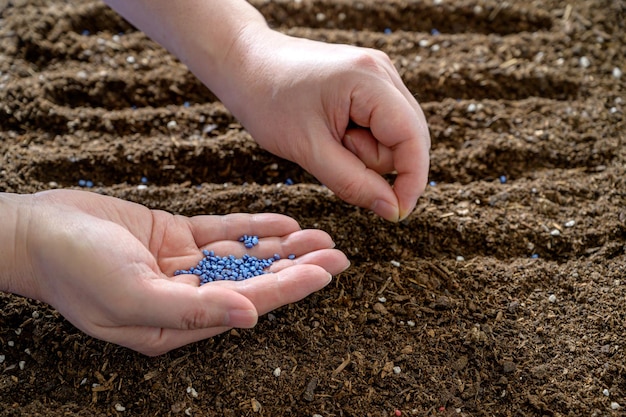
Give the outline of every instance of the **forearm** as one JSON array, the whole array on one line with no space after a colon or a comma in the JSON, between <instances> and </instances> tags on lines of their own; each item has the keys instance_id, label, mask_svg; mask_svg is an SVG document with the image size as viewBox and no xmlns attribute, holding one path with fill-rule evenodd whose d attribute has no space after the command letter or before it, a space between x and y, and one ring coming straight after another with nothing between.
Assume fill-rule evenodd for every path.
<instances>
[{"instance_id":1,"label":"forearm","mask_svg":"<svg viewBox=\"0 0 626 417\"><path fill-rule=\"evenodd\" d=\"M0 240L0 291L14 293L29 297L36 298L37 294L31 282L28 278L30 276L28 264L26 230L31 209L29 200L31 196L6 193L0 193L0 236L3 236Z\"/></svg>"},{"instance_id":2,"label":"forearm","mask_svg":"<svg viewBox=\"0 0 626 417\"><path fill-rule=\"evenodd\" d=\"M249 32L268 29L265 20L257 10L244 0L103 0L111 7L139 29L179 58L200 80L222 99L234 86L229 84L229 74L237 63L242 49L239 44L251 42Z\"/></svg>"}]
</instances>

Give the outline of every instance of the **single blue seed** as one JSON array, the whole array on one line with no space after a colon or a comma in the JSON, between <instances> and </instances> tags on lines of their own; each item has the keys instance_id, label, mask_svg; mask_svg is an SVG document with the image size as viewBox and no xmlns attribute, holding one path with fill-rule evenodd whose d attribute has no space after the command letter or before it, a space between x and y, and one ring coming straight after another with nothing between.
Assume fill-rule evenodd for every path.
<instances>
[{"instance_id":1,"label":"single blue seed","mask_svg":"<svg viewBox=\"0 0 626 417\"><path fill-rule=\"evenodd\" d=\"M436 36L440 35L440 33L436 28L432 28L434 29L431 29L431 35Z\"/></svg>"},{"instance_id":2,"label":"single blue seed","mask_svg":"<svg viewBox=\"0 0 626 417\"><path fill-rule=\"evenodd\" d=\"M505 184L507 181L507 177L503 175L499 177L499 178L501 184Z\"/></svg>"},{"instance_id":3,"label":"single blue seed","mask_svg":"<svg viewBox=\"0 0 626 417\"><path fill-rule=\"evenodd\" d=\"M186 108L190 107L190 103L187 101L186 100L183 104L184 107Z\"/></svg>"},{"instance_id":4,"label":"single blue seed","mask_svg":"<svg viewBox=\"0 0 626 417\"><path fill-rule=\"evenodd\" d=\"M539 256L538 254L532 254L531 257L532 259L536 259L540 257Z\"/></svg>"},{"instance_id":5,"label":"single blue seed","mask_svg":"<svg viewBox=\"0 0 626 417\"><path fill-rule=\"evenodd\" d=\"M81 34L84 36L88 36L90 35L90 31L88 30L83 30Z\"/></svg>"},{"instance_id":6,"label":"single blue seed","mask_svg":"<svg viewBox=\"0 0 626 417\"><path fill-rule=\"evenodd\" d=\"M85 186L88 188L92 188L94 184L92 181L88 180L85 182Z\"/></svg>"},{"instance_id":7,"label":"single blue seed","mask_svg":"<svg viewBox=\"0 0 626 417\"><path fill-rule=\"evenodd\" d=\"M78 181L78 185L82 187L85 187L86 185L86 181L82 179Z\"/></svg>"},{"instance_id":8,"label":"single blue seed","mask_svg":"<svg viewBox=\"0 0 626 417\"><path fill-rule=\"evenodd\" d=\"M253 245L257 245L259 242L259 238L257 236L253 236L252 239L252 243Z\"/></svg>"},{"instance_id":9,"label":"single blue seed","mask_svg":"<svg viewBox=\"0 0 626 417\"><path fill-rule=\"evenodd\" d=\"M147 177L144 176L140 178L142 179L140 180L142 184L146 184L148 181Z\"/></svg>"},{"instance_id":10,"label":"single blue seed","mask_svg":"<svg viewBox=\"0 0 626 417\"><path fill-rule=\"evenodd\" d=\"M384 33L388 35L392 33L392 30L389 28L385 28L384 31Z\"/></svg>"},{"instance_id":11,"label":"single blue seed","mask_svg":"<svg viewBox=\"0 0 626 417\"><path fill-rule=\"evenodd\" d=\"M430 181L429 184L431 187L434 187L438 184L434 181Z\"/></svg>"},{"instance_id":12,"label":"single blue seed","mask_svg":"<svg viewBox=\"0 0 626 417\"><path fill-rule=\"evenodd\" d=\"M285 184L288 185L293 185L294 183L294 182L291 178L287 178L285 181Z\"/></svg>"},{"instance_id":13,"label":"single blue seed","mask_svg":"<svg viewBox=\"0 0 626 417\"><path fill-rule=\"evenodd\" d=\"M288 259L292 260L296 258L296 255L294 254L290 254L289 256L288 254Z\"/></svg>"},{"instance_id":14,"label":"single blue seed","mask_svg":"<svg viewBox=\"0 0 626 417\"><path fill-rule=\"evenodd\" d=\"M275 260L279 260L281 259L280 255L276 253L276 254L273 255L273 257Z\"/></svg>"}]
</instances>

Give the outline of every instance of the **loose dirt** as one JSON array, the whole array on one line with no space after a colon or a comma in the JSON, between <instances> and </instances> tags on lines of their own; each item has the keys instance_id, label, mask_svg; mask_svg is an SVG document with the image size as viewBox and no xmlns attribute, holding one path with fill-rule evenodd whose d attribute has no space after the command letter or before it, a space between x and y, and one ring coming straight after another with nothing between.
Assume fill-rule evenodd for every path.
<instances>
[{"instance_id":1,"label":"loose dirt","mask_svg":"<svg viewBox=\"0 0 626 417\"><path fill-rule=\"evenodd\" d=\"M501 2L486 0L403 1L345 0L253 1L276 29L296 36L377 48L388 53L425 110L433 138L431 183L412 217L396 226L338 200L301 168L262 151L225 108L177 60L97 1L0 1L0 190L23 193L59 187L77 189L80 178L95 182L92 190L183 215L264 211L290 214L304 226L326 229L354 264L322 291L262 318L256 329L233 331L152 359L83 335L48 306L12 295L0 295L0 415L7 416L171 415L220 416L387 416L396 414L423 416L626 416L626 174L625 99L626 2L599 0ZM137 189L144 175L149 181L145 190Z\"/></svg>"}]
</instances>

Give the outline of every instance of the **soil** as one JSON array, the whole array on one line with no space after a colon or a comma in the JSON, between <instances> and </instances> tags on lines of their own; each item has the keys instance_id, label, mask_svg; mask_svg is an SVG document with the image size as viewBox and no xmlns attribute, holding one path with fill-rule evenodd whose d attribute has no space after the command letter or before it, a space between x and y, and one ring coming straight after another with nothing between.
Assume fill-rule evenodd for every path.
<instances>
[{"instance_id":1,"label":"soil","mask_svg":"<svg viewBox=\"0 0 626 417\"><path fill-rule=\"evenodd\" d=\"M379 48L389 54L427 115L433 139L431 181L414 214L396 226L340 201L301 168L262 151L219 101L191 75L181 63L97 1L0 0L0 191L27 193L56 187L77 188L79 179L94 181L93 191L185 215L264 211L290 214L304 226L327 230L354 265L321 292L262 317L256 329L232 331L152 359L84 335L45 304L11 295L0 295L0 416L187 416L393 416L502 416L626 416L626 75L626 2L617 0L528 1L502 2L494 0L424 1L333 0L253 1L277 30L307 38ZM144 176L149 179L146 190L137 189Z\"/></svg>"}]
</instances>

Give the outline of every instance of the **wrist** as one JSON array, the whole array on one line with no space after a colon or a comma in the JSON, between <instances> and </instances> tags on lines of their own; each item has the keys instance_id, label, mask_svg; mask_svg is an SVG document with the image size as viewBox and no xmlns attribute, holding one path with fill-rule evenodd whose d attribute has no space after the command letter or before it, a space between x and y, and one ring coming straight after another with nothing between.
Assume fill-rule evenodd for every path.
<instances>
[{"instance_id":1,"label":"wrist","mask_svg":"<svg viewBox=\"0 0 626 417\"><path fill-rule=\"evenodd\" d=\"M251 30L269 29L265 20L259 11L245 0L212 1L198 0L173 1L168 0L105 0L106 3L139 29L176 56L208 87L220 98L233 85L224 85L238 58L233 56L233 51L243 51L236 46L246 39Z\"/></svg>"},{"instance_id":2,"label":"wrist","mask_svg":"<svg viewBox=\"0 0 626 417\"><path fill-rule=\"evenodd\" d=\"M28 246L27 231L32 209L31 202L33 196L7 193L0 193L0 233L2 237L0 241L0 291L13 293L32 298L38 298L38 292L35 287L28 254Z\"/></svg>"}]
</instances>

